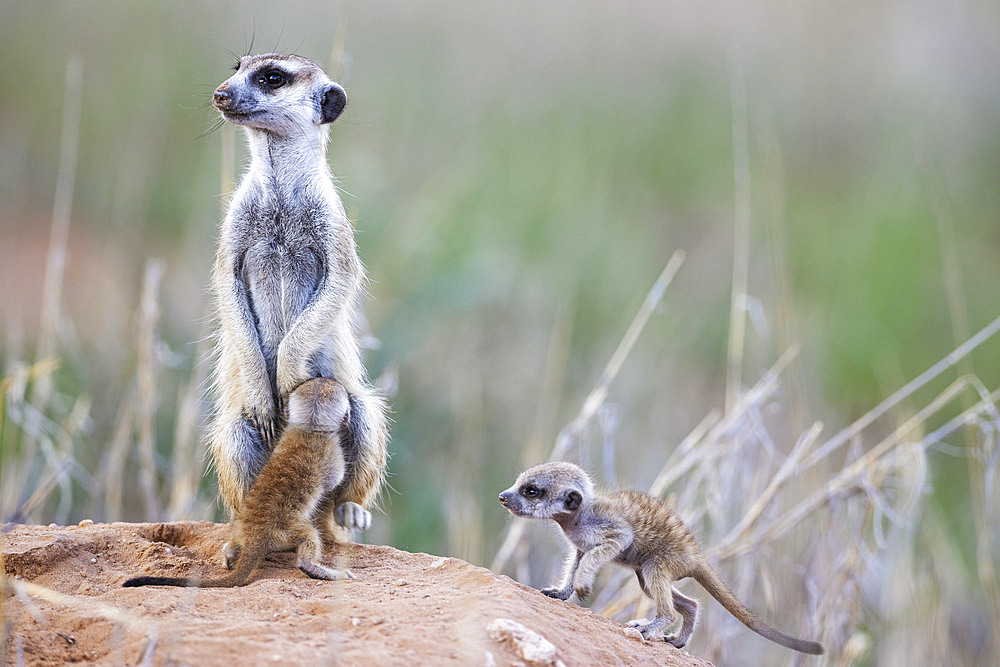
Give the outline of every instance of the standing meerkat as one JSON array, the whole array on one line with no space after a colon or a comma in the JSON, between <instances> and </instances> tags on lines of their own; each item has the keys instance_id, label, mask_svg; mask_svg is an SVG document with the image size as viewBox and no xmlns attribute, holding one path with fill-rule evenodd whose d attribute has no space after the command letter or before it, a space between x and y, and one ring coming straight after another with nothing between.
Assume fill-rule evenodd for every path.
<instances>
[{"instance_id":1,"label":"standing meerkat","mask_svg":"<svg viewBox=\"0 0 1000 667\"><path fill-rule=\"evenodd\" d=\"M262 560L270 551L297 548L297 567L312 578L334 580L354 578L349 571L334 569L321 564L322 550L320 534L313 522L325 494L337 486L344 477L345 463L340 447L341 435L349 423L349 397L343 386L333 380L318 378L306 382L292 392L288 404L288 424L273 453L261 470L230 527L230 538L225 550L226 566L231 572L223 577L203 579L149 576L135 577L124 582L123 587L154 585L197 587L232 587L244 585Z\"/></svg>"},{"instance_id":2,"label":"standing meerkat","mask_svg":"<svg viewBox=\"0 0 1000 667\"><path fill-rule=\"evenodd\" d=\"M650 622L632 621L646 639L661 637L675 619L675 611L680 613L682 622L679 634L664 639L680 649L685 646L694 630L698 603L673 589L672 582L687 577L693 577L734 616L753 631L774 642L803 653L823 654L821 644L791 637L779 632L750 613L719 577L691 533L671 509L658 498L635 491L596 493L589 477L579 466L564 462L553 462L532 467L519 475L513 486L500 494L499 501L515 516L556 520L574 549L567 561L565 577L561 586L541 590L545 595L566 601L575 593L582 602L589 596L599 567L610 561L633 568L643 591L656 604L656 617Z\"/></svg>"},{"instance_id":3,"label":"standing meerkat","mask_svg":"<svg viewBox=\"0 0 1000 667\"><path fill-rule=\"evenodd\" d=\"M386 468L388 428L385 403L367 381L359 340L364 273L356 251L353 229L336 191L326 157L329 124L342 114L347 94L313 62L295 55L262 54L240 58L234 74L217 88L212 101L225 120L244 127L251 157L250 167L234 193L222 227L212 282L219 322L213 383L218 398L209 439L223 500L233 515L239 515L247 493L279 440L286 421L285 406L290 393L303 382L316 377L334 378L347 390L350 419L341 442L346 469L343 479L320 505L325 515L316 519L332 539L344 540L344 533L370 520L364 508L377 498Z\"/></svg>"}]
</instances>

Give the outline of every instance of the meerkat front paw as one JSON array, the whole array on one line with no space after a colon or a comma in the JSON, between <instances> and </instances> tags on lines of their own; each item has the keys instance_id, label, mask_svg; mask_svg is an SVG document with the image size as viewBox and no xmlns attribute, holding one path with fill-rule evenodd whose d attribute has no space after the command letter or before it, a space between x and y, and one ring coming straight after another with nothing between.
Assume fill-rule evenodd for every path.
<instances>
[{"instance_id":1,"label":"meerkat front paw","mask_svg":"<svg viewBox=\"0 0 1000 667\"><path fill-rule=\"evenodd\" d=\"M566 588L548 587L539 591L546 596L561 600L568 600L572 593L572 589Z\"/></svg>"},{"instance_id":2,"label":"meerkat front paw","mask_svg":"<svg viewBox=\"0 0 1000 667\"><path fill-rule=\"evenodd\" d=\"M274 411L273 407L256 407L248 406L244 411L244 417L253 427L259 435L263 443L273 443L279 431L279 427L278 420Z\"/></svg>"},{"instance_id":3,"label":"meerkat front paw","mask_svg":"<svg viewBox=\"0 0 1000 667\"><path fill-rule=\"evenodd\" d=\"M338 524L342 527L350 531L357 530L367 530L371 525L371 513L366 510L358 504L351 502L345 502L336 507L335 513L335 517Z\"/></svg>"},{"instance_id":4,"label":"meerkat front paw","mask_svg":"<svg viewBox=\"0 0 1000 667\"><path fill-rule=\"evenodd\" d=\"M686 646L686 642L679 638L680 637L669 636L662 639L676 648L681 649Z\"/></svg>"}]
</instances>

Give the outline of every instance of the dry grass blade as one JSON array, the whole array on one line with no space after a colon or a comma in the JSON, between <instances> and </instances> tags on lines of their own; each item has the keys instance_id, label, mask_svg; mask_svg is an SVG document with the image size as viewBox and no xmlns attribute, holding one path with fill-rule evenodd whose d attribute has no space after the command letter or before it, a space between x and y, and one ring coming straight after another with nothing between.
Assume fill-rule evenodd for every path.
<instances>
[{"instance_id":1,"label":"dry grass blade","mask_svg":"<svg viewBox=\"0 0 1000 667\"><path fill-rule=\"evenodd\" d=\"M825 485L776 519L765 528L736 540L717 545L711 552L720 560L725 560L738 554L750 551L765 543L773 542L785 534L800 522L833 499L845 497L853 490L863 490L863 485L871 470L876 468L888 453L903 443L905 437L948 404L969 384L966 380L960 379L952 384L891 434L837 474Z\"/></svg>"},{"instance_id":2,"label":"dry grass blade","mask_svg":"<svg viewBox=\"0 0 1000 667\"><path fill-rule=\"evenodd\" d=\"M987 340L1000 331L1000 315L997 318L939 361L895 392L863 416L834 436L817 450L804 464L808 468L821 460L854 437L912 394L962 359Z\"/></svg>"},{"instance_id":3,"label":"dry grass blade","mask_svg":"<svg viewBox=\"0 0 1000 667\"><path fill-rule=\"evenodd\" d=\"M556 439L555 445L548 460L555 460L565 456L595 415L606 398L609 386L616 376L639 336L685 258L683 251L676 251L647 295L643 303L605 367L596 385L585 399L579 412L569 424L561 430Z\"/></svg>"},{"instance_id":4,"label":"dry grass blade","mask_svg":"<svg viewBox=\"0 0 1000 667\"><path fill-rule=\"evenodd\" d=\"M84 596L77 596L69 595L28 581L11 579L3 575L2 580L4 586L9 586L18 594L45 601L55 605L72 608L83 614L91 614L103 617L109 620L129 626L146 633L157 625L145 619L136 617L116 607L92 600Z\"/></svg>"},{"instance_id":5,"label":"dry grass blade","mask_svg":"<svg viewBox=\"0 0 1000 667\"><path fill-rule=\"evenodd\" d=\"M723 540L722 545L730 544L744 535L761 515L765 509L776 497L778 492L798 471L798 467L802 458L819 436L823 425L819 422L815 422L811 428L801 436L792 451L786 458L766 489L757 499L741 520Z\"/></svg>"}]
</instances>

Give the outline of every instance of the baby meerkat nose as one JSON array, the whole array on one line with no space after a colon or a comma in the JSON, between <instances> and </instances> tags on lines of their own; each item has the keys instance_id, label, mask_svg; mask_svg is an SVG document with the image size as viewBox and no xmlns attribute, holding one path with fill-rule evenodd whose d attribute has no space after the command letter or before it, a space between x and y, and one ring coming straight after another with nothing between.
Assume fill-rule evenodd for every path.
<instances>
[{"instance_id":1,"label":"baby meerkat nose","mask_svg":"<svg viewBox=\"0 0 1000 667\"><path fill-rule=\"evenodd\" d=\"M214 93L213 98L213 102L216 107L222 108L227 107L231 104L232 98L231 92L223 88L219 88Z\"/></svg>"},{"instance_id":2,"label":"baby meerkat nose","mask_svg":"<svg viewBox=\"0 0 1000 667\"><path fill-rule=\"evenodd\" d=\"M510 491L505 491L499 494L499 501L502 505L506 506L510 497Z\"/></svg>"}]
</instances>

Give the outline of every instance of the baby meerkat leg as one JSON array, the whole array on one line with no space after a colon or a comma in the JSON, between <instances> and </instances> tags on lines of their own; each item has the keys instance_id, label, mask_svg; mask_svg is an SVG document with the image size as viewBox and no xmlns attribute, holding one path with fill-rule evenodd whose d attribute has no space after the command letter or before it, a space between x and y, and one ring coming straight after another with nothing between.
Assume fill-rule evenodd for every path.
<instances>
[{"instance_id":1,"label":"baby meerkat leg","mask_svg":"<svg viewBox=\"0 0 1000 667\"><path fill-rule=\"evenodd\" d=\"M540 592L547 596L562 600L568 600L573 594L573 586L576 574L583 552L578 549L574 549L567 559L562 582L559 586L544 588Z\"/></svg>"},{"instance_id":2,"label":"baby meerkat leg","mask_svg":"<svg viewBox=\"0 0 1000 667\"><path fill-rule=\"evenodd\" d=\"M652 599L656 608L656 616L652 621L640 620L632 621L627 625L638 628L644 639L658 639L663 637L665 630L673 623L675 616L675 611L673 605L673 593L669 576L666 572L653 568L644 568L636 573L642 590Z\"/></svg>"},{"instance_id":3,"label":"baby meerkat leg","mask_svg":"<svg viewBox=\"0 0 1000 667\"><path fill-rule=\"evenodd\" d=\"M332 379L316 378L305 382L291 394L289 408L289 424L314 432L316 436L330 439L331 451L337 451L338 464L330 465L322 499L315 513L315 523L327 543L339 543L350 542L355 530L367 530L371 524L371 514L358 504L351 502L340 502L339 491L347 476L346 459L352 460L356 458L349 444L349 422L352 417L353 406L344 386Z\"/></svg>"},{"instance_id":4,"label":"baby meerkat leg","mask_svg":"<svg viewBox=\"0 0 1000 667\"><path fill-rule=\"evenodd\" d=\"M683 621L677 636L665 637L665 641L678 648L683 648L688 642L694 629L696 621L698 604L696 600L685 596L675 589L672 589L672 600L674 608L681 614Z\"/></svg>"},{"instance_id":5,"label":"baby meerkat leg","mask_svg":"<svg viewBox=\"0 0 1000 667\"><path fill-rule=\"evenodd\" d=\"M337 580L354 579L353 574L348 570L340 570L328 567L320 563L322 556L322 548L319 533L315 527L310 524L303 522L300 528L300 540L297 552L297 567L311 578L329 580Z\"/></svg>"}]
</instances>

